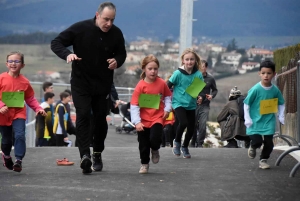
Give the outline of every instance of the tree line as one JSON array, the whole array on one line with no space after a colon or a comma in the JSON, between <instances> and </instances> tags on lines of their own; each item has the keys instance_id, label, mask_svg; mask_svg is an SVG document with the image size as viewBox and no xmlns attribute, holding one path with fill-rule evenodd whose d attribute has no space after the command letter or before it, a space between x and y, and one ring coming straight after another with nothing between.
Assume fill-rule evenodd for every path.
<instances>
[{"instance_id":1,"label":"tree line","mask_svg":"<svg viewBox=\"0 0 300 201\"><path fill-rule=\"evenodd\" d=\"M51 40L53 40L58 34L59 33L51 32L47 33L43 32L33 32L35 33L25 34L14 34L0 37L0 44L50 44Z\"/></svg>"}]
</instances>

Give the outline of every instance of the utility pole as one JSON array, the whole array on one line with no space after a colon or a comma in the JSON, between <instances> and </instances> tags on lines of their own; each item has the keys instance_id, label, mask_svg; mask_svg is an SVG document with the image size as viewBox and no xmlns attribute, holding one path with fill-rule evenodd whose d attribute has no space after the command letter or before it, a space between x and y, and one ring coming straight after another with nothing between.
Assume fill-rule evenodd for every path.
<instances>
[{"instance_id":1,"label":"utility pole","mask_svg":"<svg viewBox=\"0 0 300 201\"><path fill-rule=\"evenodd\" d=\"M185 49L192 46L192 35L193 21L197 21L194 19L193 18L193 1L197 1L195 0L181 0L181 6L180 25L180 38L179 51L179 55L181 55L184 50Z\"/></svg>"}]
</instances>

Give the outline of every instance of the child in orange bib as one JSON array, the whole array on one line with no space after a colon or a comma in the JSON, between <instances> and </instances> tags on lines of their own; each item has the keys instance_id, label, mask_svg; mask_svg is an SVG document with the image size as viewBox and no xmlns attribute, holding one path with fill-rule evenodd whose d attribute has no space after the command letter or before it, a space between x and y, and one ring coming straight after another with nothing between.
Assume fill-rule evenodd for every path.
<instances>
[{"instance_id":1,"label":"child in orange bib","mask_svg":"<svg viewBox=\"0 0 300 201\"><path fill-rule=\"evenodd\" d=\"M141 79L136 86L132 96L130 109L131 113L131 121L135 126L138 134L139 150L140 151L141 167L139 173L148 173L150 157L150 149L152 154L151 159L154 164L158 163L160 158L159 151L162 136L162 132L164 121L168 116L171 109L171 92L163 79L158 76L159 61L152 55L150 55L145 57L142 61L142 70Z\"/></svg>"}]
</instances>

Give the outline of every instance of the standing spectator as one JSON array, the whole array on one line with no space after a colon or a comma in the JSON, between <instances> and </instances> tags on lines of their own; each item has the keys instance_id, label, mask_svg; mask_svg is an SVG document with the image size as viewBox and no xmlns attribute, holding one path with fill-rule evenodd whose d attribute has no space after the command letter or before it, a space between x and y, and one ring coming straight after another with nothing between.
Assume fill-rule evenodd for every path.
<instances>
[{"instance_id":1,"label":"standing spectator","mask_svg":"<svg viewBox=\"0 0 300 201\"><path fill-rule=\"evenodd\" d=\"M49 92L53 93L54 91L53 83L51 82L44 82L42 86L42 88L44 92L44 94L48 92ZM43 95L41 102L44 102L45 100Z\"/></svg>"},{"instance_id":2,"label":"standing spectator","mask_svg":"<svg viewBox=\"0 0 300 201\"><path fill-rule=\"evenodd\" d=\"M46 100L39 105L44 109L47 114L47 116L42 116L44 115L38 114L36 117L36 136L37 146L40 147L44 146L48 146L48 142L52 139L50 138L54 138L53 133L53 128L52 117L53 115L51 110L50 107L54 102L54 93L50 92L46 92L44 95L44 100Z\"/></svg>"},{"instance_id":3,"label":"standing spectator","mask_svg":"<svg viewBox=\"0 0 300 201\"><path fill-rule=\"evenodd\" d=\"M44 94L48 92L54 93L54 89L53 84L52 82L47 82L47 81L43 83L42 88L44 92ZM54 103L50 104L50 109L52 114L51 118L52 122L53 125L54 121L54 109L53 104ZM41 100L41 102L45 102L44 95Z\"/></svg>"},{"instance_id":4,"label":"standing spectator","mask_svg":"<svg viewBox=\"0 0 300 201\"><path fill-rule=\"evenodd\" d=\"M218 123L220 124L221 132L221 140L223 141L227 140L227 144L224 148L238 148L237 141L234 139L245 141L245 147L249 148L250 138L246 134L246 126L243 124L245 123L244 118L243 104L244 96L240 94L242 93L238 90L236 86L230 91L229 98L229 102L227 103L219 114L217 118Z\"/></svg>"},{"instance_id":5,"label":"standing spectator","mask_svg":"<svg viewBox=\"0 0 300 201\"><path fill-rule=\"evenodd\" d=\"M139 172L141 174L148 173L149 167L150 155L150 151L152 155L151 159L154 164L158 163L160 158L159 151L162 136L164 119L165 120L168 116L171 109L171 92L163 79L159 78L158 75L159 61L153 55L149 55L144 58L141 63L143 71L141 75L141 79L136 86L132 96L130 109L131 113L131 122L135 125L138 135L139 149L141 162L141 166ZM149 105L144 102L151 103L151 105ZM143 96L146 98L141 98ZM146 99L145 102L142 101Z\"/></svg>"},{"instance_id":6,"label":"standing spectator","mask_svg":"<svg viewBox=\"0 0 300 201\"><path fill-rule=\"evenodd\" d=\"M194 131L195 123L195 112L197 101L196 99L186 92L187 88L194 82L195 78L197 78L203 81L202 73L199 70L201 66L201 60L199 55L191 49L189 48L183 51L181 56L181 60L182 66L177 69L170 78L167 83L170 89L173 87L172 107L175 111L176 118L178 119L178 123L176 131L176 136L173 142L173 148L172 150L174 154L179 157L181 153L180 150L183 154L183 158L191 158L188 147L189 143ZM181 146L181 141L183 133L187 127L187 130L183 144Z\"/></svg>"},{"instance_id":7,"label":"standing spectator","mask_svg":"<svg viewBox=\"0 0 300 201\"><path fill-rule=\"evenodd\" d=\"M34 96L34 91L27 78L20 74L21 69L25 67L24 59L24 55L19 52L12 52L7 55L7 59L6 64L8 71L0 74L0 131L2 135L2 143L1 147L4 164L3 164L7 169L16 171L17 172L22 172L22 159L24 158L26 150L26 146L25 131L26 127L25 123L26 119L26 109L24 105L24 100L28 106L36 112L36 114L40 114L46 117L46 114L42 107L40 107L38 102ZM12 149L12 137L13 129L14 131L14 136L15 140L14 143L15 163L13 163L10 153ZM9 97L14 96L15 101L12 103ZM6 96L3 94L7 94Z\"/></svg>"},{"instance_id":8,"label":"standing spectator","mask_svg":"<svg viewBox=\"0 0 300 201\"><path fill-rule=\"evenodd\" d=\"M264 61L260 64L259 73L260 78L261 76L261 81L253 86L248 92L248 94L244 101L244 111L246 130L247 135L249 135L251 142L250 146L248 150L248 157L252 159L256 158L256 149L260 148L262 144L264 145L260 155L259 168L264 169L269 169L270 165L266 162L272 152L274 147L273 140L273 136L275 132L276 119L275 114L278 110L278 117L281 124L284 124L284 111L285 107L284 103L284 99L280 90L276 86L271 83L272 79L275 75L275 64L271 61ZM271 110L265 110L266 107L262 107L267 100L268 108Z\"/></svg>"},{"instance_id":9,"label":"standing spectator","mask_svg":"<svg viewBox=\"0 0 300 201\"><path fill-rule=\"evenodd\" d=\"M56 137L56 146L64 146L64 142L68 140L67 129L67 123L69 116L69 114L67 110L67 106L71 98L70 94L66 92L62 92L60 95L60 99L61 101L57 103L55 111L55 118L53 128L53 132L55 133Z\"/></svg>"},{"instance_id":10,"label":"standing spectator","mask_svg":"<svg viewBox=\"0 0 300 201\"><path fill-rule=\"evenodd\" d=\"M94 128L98 133L94 136L93 159L93 169L96 171L101 171L103 166L101 154L104 149L104 142L107 135L107 131L108 127L106 119L107 105L107 97L110 91L113 80L114 69L122 66L126 58L126 54L124 38L120 29L113 24L116 14L116 8L114 4L110 2L103 2L99 7L94 18L79 22L72 25L57 36L51 43L51 50L62 59L66 60L67 63L72 62L71 85L72 95L76 112L76 139L78 144L81 160L80 165L83 174L87 174L92 172L91 168L92 164L90 152L90 137L89 139L91 111L93 111L94 119L97 123ZM73 46L74 54L66 47Z\"/></svg>"},{"instance_id":11,"label":"standing spectator","mask_svg":"<svg viewBox=\"0 0 300 201\"><path fill-rule=\"evenodd\" d=\"M195 128L192 139L191 143L191 147L195 147L195 143L197 142L197 146L201 148L203 145L206 135L206 124L208 119L210 107L210 103L212 99L216 96L218 92L215 80L207 71L208 65L207 61L203 60L202 61L202 65L200 69L202 73L204 80L206 84L204 88L199 94L198 98L198 102L196 110L196 119Z\"/></svg>"},{"instance_id":12,"label":"standing spectator","mask_svg":"<svg viewBox=\"0 0 300 201\"><path fill-rule=\"evenodd\" d=\"M72 120L71 115L71 111L70 102L67 104L66 105L66 109L68 114L69 114L67 122L67 133L71 135L74 134L72 135L76 135L76 128L73 123ZM64 92L67 92L70 96L70 101L72 100L72 95L71 90L67 89L65 89Z\"/></svg>"}]
</instances>

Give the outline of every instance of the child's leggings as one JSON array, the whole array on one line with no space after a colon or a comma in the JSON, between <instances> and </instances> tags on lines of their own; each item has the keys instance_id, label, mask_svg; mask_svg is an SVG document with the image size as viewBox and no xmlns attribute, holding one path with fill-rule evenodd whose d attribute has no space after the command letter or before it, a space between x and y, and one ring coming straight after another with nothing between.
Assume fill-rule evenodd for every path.
<instances>
[{"instance_id":1,"label":"child's leggings","mask_svg":"<svg viewBox=\"0 0 300 201\"><path fill-rule=\"evenodd\" d=\"M186 109L182 107L179 107L175 109L176 118L177 116L178 120L178 125L177 127L175 141L181 143L181 139L185 128L187 128L187 132L186 132L184 141L182 146L184 147L188 147L191 138L192 138L195 126L195 110L186 110Z\"/></svg>"},{"instance_id":2,"label":"child's leggings","mask_svg":"<svg viewBox=\"0 0 300 201\"><path fill-rule=\"evenodd\" d=\"M148 164L150 160L150 149L154 150L158 150L160 148L162 135L163 128L162 124L158 123L156 123L150 128L144 128L144 131L138 132L138 136L139 148L140 154L141 164Z\"/></svg>"},{"instance_id":3,"label":"child's leggings","mask_svg":"<svg viewBox=\"0 0 300 201\"><path fill-rule=\"evenodd\" d=\"M263 159L267 159L269 158L274 146L273 141L273 135L264 135L264 136L257 134L253 134L255 135L249 135L249 136L251 140L251 147L256 149L261 147L263 143L263 145L264 145L260 156L260 160Z\"/></svg>"}]
</instances>

